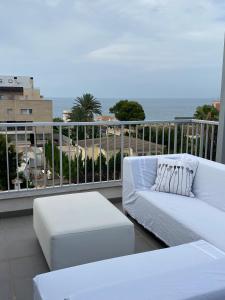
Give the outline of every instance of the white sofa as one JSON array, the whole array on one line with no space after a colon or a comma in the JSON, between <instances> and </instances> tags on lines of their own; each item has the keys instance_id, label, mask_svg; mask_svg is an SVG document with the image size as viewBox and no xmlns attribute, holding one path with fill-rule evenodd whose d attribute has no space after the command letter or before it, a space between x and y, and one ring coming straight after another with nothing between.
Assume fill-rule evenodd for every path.
<instances>
[{"instance_id":1,"label":"white sofa","mask_svg":"<svg viewBox=\"0 0 225 300\"><path fill-rule=\"evenodd\" d=\"M59 270L36 276L33 280L34 286L34 300L60 300L64 299L71 300L113 300L117 299L130 300L154 300L158 299L163 300L225 300L225 253L215 247L204 241L195 242L175 247L120 257Z\"/></svg>"},{"instance_id":2,"label":"white sofa","mask_svg":"<svg viewBox=\"0 0 225 300\"><path fill-rule=\"evenodd\" d=\"M158 156L148 156L144 157L130 157L124 159L123 186L123 209L147 229L152 232L169 246L173 246L201 239L205 240L225 251L225 165L214 162L198 157L199 163L193 186L193 190L195 198L166 193L156 192L149 190L155 181L156 175L157 160ZM179 157L179 155L170 155L166 157L176 158Z\"/></svg>"}]
</instances>

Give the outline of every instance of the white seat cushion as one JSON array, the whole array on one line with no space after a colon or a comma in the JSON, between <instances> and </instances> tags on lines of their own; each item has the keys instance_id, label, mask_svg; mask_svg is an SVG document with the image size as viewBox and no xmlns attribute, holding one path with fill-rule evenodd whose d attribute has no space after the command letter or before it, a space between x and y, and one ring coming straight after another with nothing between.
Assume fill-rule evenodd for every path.
<instances>
[{"instance_id":1,"label":"white seat cushion","mask_svg":"<svg viewBox=\"0 0 225 300\"><path fill-rule=\"evenodd\" d=\"M111 228L115 226L128 225L132 223L121 212L98 192L90 192L86 193L80 193L47 197L35 199L34 205L35 209L41 211L44 215L46 227L48 226L49 233L53 236L78 232L83 232L97 230L105 228Z\"/></svg>"},{"instance_id":2,"label":"white seat cushion","mask_svg":"<svg viewBox=\"0 0 225 300\"><path fill-rule=\"evenodd\" d=\"M151 191L140 191L136 193L136 201L130 207L126 205L126 210L143 225L148 229L154 233L171 246L200 239L205 239L221 249L225 250L225 237L224 233L225 225L225 213L222 211L196 198L192 198L178 195Z\"/></svg>"},{"instance_id":3,"label":"white seat cushion","mask_svg":"<svg viewBox=\"0 0 225 300\"><path fill-rule=\"evenodd\" d=\"M80 193L34 199L34 228L47 261L51 270L104 259L133 253L134 249L134 227L132 222L125 216L113 205L98 192L91 192L87 193Z\"/></svg>"},{"instance_id":4,"label":"white seat cushion","mask_svg":"<svg viewBox=\"0 0 225 300\"><path fill-rule=\"evenodd\" d=\"M208 263L218 261L225 257L225 254L220 250L204 241L199 241L192 243L183 245L176 247L169 248L121 257L75 267L60 270L39 275L34 278L34 300L49 300L47 299L61 300L67 298L76 293L89 292L99 288L106 288L105 296L103 299L109 299L111 295L107 289L110 285L112 285L128 282L137 282L139 278L148 277L159 279L151 285L151 280L148 280L144 287L150 289L147 291L148 299L162 299L155 297L151 297L152 290L161 290L161 277L176 271L178 275L189 268L197 267L200 270L202 266ZM118 298L118 296L112 299L130 299L133 295L135 286L129 288L126 295L127 296ZM92 299L96 294L91 292L91 296L84 299ZM143 289L140 296L135 298L140 300L143 295ZM199 286L197 280L195 285ZM180 290L182 292L183 286Z\"/></svg>"},{"instance_id":5,"label":"white seat cushion","mask_svg":"<svg viewBox=\"0 0 225 300\"><path fill-rule=\"evenodd\" d=\"M178 271L173 269L171 272L158 275L153 275L141 276L138 278L126 280L114 283L110 283L107 285L76 292L67 299L72 300L106 300L114 300L118 299L129 300L157 300L155 299L165 300L225 300L225 259L221 259L200 266L196 266Z\"/></svg>"}]
</instances>

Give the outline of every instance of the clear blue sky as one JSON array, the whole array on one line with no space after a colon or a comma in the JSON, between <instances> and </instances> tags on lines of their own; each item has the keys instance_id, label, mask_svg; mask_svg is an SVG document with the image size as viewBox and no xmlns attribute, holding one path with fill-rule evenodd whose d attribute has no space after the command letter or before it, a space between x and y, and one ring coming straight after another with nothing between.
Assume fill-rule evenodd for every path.
<instances>
[{"instance_id":1,"label":"clear blue sky","mask_svg":"<svg viewBox=\"0 0 225 300\"><path fill-rule=\"evenodd\" d=\"M45 96L77 96L85 92L91 92L97 97L215 97L219 95L221 75L223 43L225 27L225 1L213 0L43 0L0 0L0 7L1 14L0 23L0 74L5 75L25 75L34 76L35 81Z\"/></svg>"}]
</instances>

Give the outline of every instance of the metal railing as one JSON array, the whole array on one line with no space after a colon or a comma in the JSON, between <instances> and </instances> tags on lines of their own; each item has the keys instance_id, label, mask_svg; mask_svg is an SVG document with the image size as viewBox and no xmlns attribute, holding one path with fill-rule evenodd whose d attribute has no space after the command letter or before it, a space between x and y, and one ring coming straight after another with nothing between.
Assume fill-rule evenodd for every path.
<instances>
[{"instance_id":1,"label":"metal railing","mask_svg":"<svg viewBox=\"0 0 225 300\"><path fill-rule=\"evenodd\" d=\"M0 123L0 131L1 143L5 149L1 151L5 157L2 157L2 181L0 181L0 194L13 191L20 193L25 191L30 192L36 191L37 194L46 189L50 192L67 187L73 188L81 185L99 183L115 184L121 182L123 167L123 160L125 156L166 154L179 153L188 153L206 158L215 161L217 138L218 122L194 120L174 120L172 121L103 122L75 122L63 123L59 122L37 123Z\"/></svg>"}]
</instances>

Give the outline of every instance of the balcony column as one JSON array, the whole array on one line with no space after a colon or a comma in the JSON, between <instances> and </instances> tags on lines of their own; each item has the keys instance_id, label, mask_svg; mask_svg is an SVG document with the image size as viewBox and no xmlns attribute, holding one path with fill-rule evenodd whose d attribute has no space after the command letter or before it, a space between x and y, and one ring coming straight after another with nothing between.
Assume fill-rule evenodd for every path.
<instances>
[{"instance_id":1,"label":"balcony column","mask_svg":"<svg viewBox=\"0 0 225 300\"><path fill-rule=\"evenodd\" d=\"M216 160L217 162L224 163L225 165L225 38L224 41L224 50L223 57L222 76L221 88L220 103L220 108L219 121L218 132L217 141Z\"/></svg>"}]
</instances>

